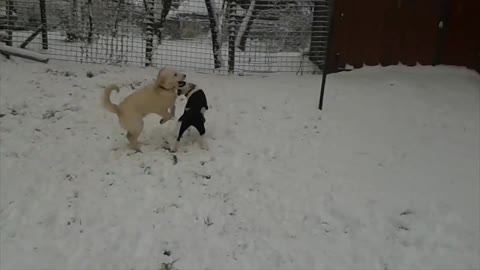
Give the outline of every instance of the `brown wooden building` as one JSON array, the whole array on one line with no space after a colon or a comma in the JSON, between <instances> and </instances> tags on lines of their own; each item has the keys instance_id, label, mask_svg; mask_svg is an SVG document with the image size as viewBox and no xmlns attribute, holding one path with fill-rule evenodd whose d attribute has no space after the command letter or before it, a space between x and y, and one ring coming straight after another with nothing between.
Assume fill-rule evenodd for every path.
<instances>
[{"instance_id":1,"label":"brown wooden building","mask_svg":"<svg viewBox=\"0 0 480 270\"><path fill-rule=\"evenodd\" d=\"M393 65L401 63L407 65L414 65L418 63L425 65L433 65L440 64L464 66L480 71L480 0L334 0L334 11L332 19L332 36L329 54L329 71L340 70L349 65L358 68L364 65Z\"/></svg>"}]
</instances>

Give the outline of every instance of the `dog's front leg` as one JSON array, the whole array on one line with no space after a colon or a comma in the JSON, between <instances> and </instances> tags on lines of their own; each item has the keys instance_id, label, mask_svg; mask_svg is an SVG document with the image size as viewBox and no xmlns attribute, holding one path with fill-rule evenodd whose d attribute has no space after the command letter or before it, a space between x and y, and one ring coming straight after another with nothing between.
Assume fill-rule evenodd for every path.
<instances>
[{"instance_id":1,"label":"dog's front leg","mask_svg":"<svg viewBox=\"0 0 480 270\"><path fill-rule=\"evenodd\" d=\"M160 120L160 124L164 124L165 123L174 117L173 116L173 115L166 110L167 111L165 111L161 113L160 112L160 116L163 118Z\"/></svg>"}]
</instances>

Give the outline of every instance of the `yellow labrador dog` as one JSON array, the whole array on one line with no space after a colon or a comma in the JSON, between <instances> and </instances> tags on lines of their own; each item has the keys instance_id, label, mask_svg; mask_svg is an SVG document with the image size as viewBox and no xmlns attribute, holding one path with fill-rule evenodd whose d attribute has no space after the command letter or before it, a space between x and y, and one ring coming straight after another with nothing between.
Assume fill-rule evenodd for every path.
<instances>
[{"instance_id":1,"label":"yellow labrador dog","mask_svg":"<svg viewBox=\"0 0 480 270\"><path fill-rule=\"evenodd\" d=\"M140 152L138 138L143 130L143 118L147 115L153 113L157 114L162 117L160 123L162 124L174 117L175 103L177 96L177 90L179 83L185 81L186 75L177 71L172 68L166 67L159 71L155 81L139 90L128 96L118 105L112 103L110 99L111 92L114 90L119 91L118 85L110 85L105 88L102 100L102 104L104 108L118 116L121 127L127 131L127 138L129 142L129 148Z\"/></svg>"}]
</instances>

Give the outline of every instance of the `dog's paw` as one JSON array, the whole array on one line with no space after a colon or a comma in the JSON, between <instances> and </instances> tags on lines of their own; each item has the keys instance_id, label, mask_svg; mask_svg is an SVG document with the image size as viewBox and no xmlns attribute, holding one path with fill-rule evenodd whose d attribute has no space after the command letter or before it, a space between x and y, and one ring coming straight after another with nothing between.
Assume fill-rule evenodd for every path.
<instances>
[{"instance_id":1,"label":"dog's paw","mask_svg":"<svg viewBox=\"0 0 480 270\"><path fill-rule=\"evenodd\" d=\"M143 151L139 149L133 150L135 149L131 149L131 151L127 153L127 156L129 156L137 154L143 154Z\"/></svg>"},{"instance_id":2,"label":"dog's paw","mask_svg":"<svg viewBox=\"0 0 480 270\"><path fill-rule=\"evenodd\" d=\"M198 143L199 141L199 145L202 150L208 151L209 149L207 142L206 143L205 139L206 138L200 137Z\"/></svg>"},{"instance_id":3,"label":"dog's paw","mask_svg":"<svg viewBox=\"0 0 480 270\"><path fill-rule=\"evenodd\" d=\"M162 118L159 123L162 124L164 124L169 121L173 119L173 118L164 119Z\"/></svg>"},{"instance_id":4,"label":"dog's paw","mask_svg":"<svg viewBox=\"0 0 480 270\"><path fill-rule=\"evenodd\" d=\"M170 152L174 153L178 151L178 142L175 142L173 146L170 148Z\"/></svg>"}]
</instances>

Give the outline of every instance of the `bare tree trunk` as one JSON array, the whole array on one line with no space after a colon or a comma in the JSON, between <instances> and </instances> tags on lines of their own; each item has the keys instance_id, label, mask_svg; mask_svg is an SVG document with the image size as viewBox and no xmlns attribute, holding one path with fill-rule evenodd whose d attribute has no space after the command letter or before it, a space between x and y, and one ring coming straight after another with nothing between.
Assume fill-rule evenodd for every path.
<instances>
[{"instance_id":1,"label":"bare tree trunk","mask_svg":"<svg viewBox=\"0 0 480 270\"><path fill-rule=\"evenodd\" d=\"M42 36L42 48L46 50L48 49L48 39L47 24L46 5L45 0L40 0L40 10L41 14Z\"/></svg>"},{"instance_id":2,"label":"bare tree trunk","mask_svg":"<svg viewBox=\"0 0 480 270\"><path fill-rule=\"evenodd\" d=\"M87 4L88 16L88 23L89 27L88 32L87 41L89 44L92 43L93 33L93 22L91 6L92 4L92 0L88 0Z\"/></svg>"},{"instance_id":3,"label":"bare tree trunk","mask_svg":"<svg viewBox=\"0 0 480 270\"><path fill-rule=\"evenodd\" d=\"M247 26L242 36L241 37L240 42L238 47L241 51L245 51L247 38L249 38L251 28L255 19L256 19L258 12L254 7L254 11L253 9L252 14L250 17L248 21Z\"/></svg>"},{"instance_id":4,"label":"bare tree trunk","mask_svg":"<svg viewBox=\"0 0 480 270\"><path fill-rule=\"evenodd\" d=\"M67 41L74 41L81 38L79 32L79 28L81 24L81 18L80 5L79 0L72 0L71 13L71 15L69 21L68 29L66 35L67 33Z\"/></svg>"},{"instance_id":5,"label":"bare tree trunk","mask_svg":"<svg viewBox=\"0 0 480 270\"><path fill-rule=\"evenodd\" d=\"M6 1L7 19L7 36L6 43L8 46L12 46L13 44L13 28L14 24L13 17L14 12L13 9L14 5L13 0L8 0Z\"/></svg>"},{"instance_id":6,"label":"bare tree trunk","mask_svg":"<svg viewBox=\"0 0 480 270\"><path fill-rule=\"evenodd\" d=\"M118 26L120 19L120 15L123 10L124 2L124 0L119 0L118 3L116 11L114 26L114 28L112 32L112 36L115 37L117 36L118 32Z\"/></svg>"},{"instance_id":7,"label":"bare tree trunk","mask_svg":"<svg viewBox=\"0 0 480 270\"><path fill-rule=\"evenodd\" d=\"M227 16L228 38L228 71L230 74L234 73L235 67L235 49L236 27L236 21L234 9L232 0L227 0L227 6L226 8L227 12Z\"/></svg>"},{"instance_id":8,"label":"bare tree trunk","mask_svg":"<svg viewBox=\"0 0 480 270\"><path fill-rule=\"evenodd\" d=\"M255 0L251 0L250 3L249 7L243 20L240 26L235 42L235 47L240 47L241 42L244 38L245 36L245 39L244 43L245 43L246 43L246 30L251 21L253 24L253 20L251 20L255 7ZM244 44L243 48L242 51L246 50L245 49L245 44Z\"/></svg>"},{"instance_id":9,"label":"bare tree trunk","mask_svg":"<svg viewBox=\"0 0 480 270\"><path fill-rule=\"evenodd\" d=\"M112 32L111 33L111 42L112 52L110 56L110 59L115 63L119 63L124 56L123 51L123 36L122 34L119 42L118 35L118 31L119 33L118 27L123 11L125 3L125 0L118 0L118 1L115 13L115 19ZM115 41L115 52L118 52L118 46L120 41L121 47L121 52L119 57L117 54L116 59L113 59L113 53L114 39Z\"/></svg>"},{"instance_id":10,"label":"bare tree trunk","mask_svg":"<svg viewBox=\"0 0 480 270\"><path fill-rule=\"evenodd\" d=\"M223 66L223 61L221 53L221 41L219 33L218 20L214 5L213 0L205 0L205 2L209 18L212 43L212 47L214 59L214 65L215 69L220 68Z\"/></svg>"},{"instance_id":11,"label":"bare tree trunk","mask_svg":"<svg viewBox=\"0 0 480 270\"><path fill-rule=\"evenodd\" d=\"M162 34L163 29L166 18L171 8L172 0L162 0L162 7L161 16L158 25L159 26L155 28L155 30L158 40L158 44L161 44Z\"/></svg>"},{"instance_id":12,"label":"bare tree trunk","mask_svg":"<svg viewBox=\"0 0 480 270\"><path fill-rule=\"evenodd\" d=\"M144 0L144 4L146 9L146 38L145 57L146 59L145 66L151 66L153 61L153 47L154 25L154 0Z\"/></svg>"}]
</instances>

